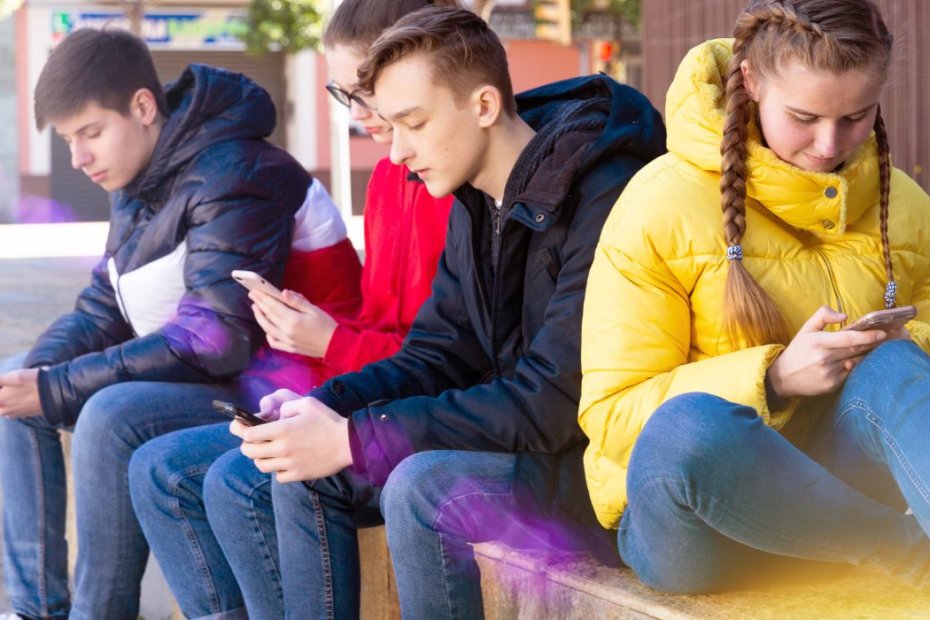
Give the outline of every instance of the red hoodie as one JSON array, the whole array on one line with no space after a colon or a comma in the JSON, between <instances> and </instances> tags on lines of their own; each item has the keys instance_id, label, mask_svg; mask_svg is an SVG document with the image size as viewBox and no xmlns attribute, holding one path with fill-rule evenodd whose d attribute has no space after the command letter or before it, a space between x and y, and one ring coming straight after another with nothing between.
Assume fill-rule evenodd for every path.
<instances>
[{"instance_id":1,"label":"red hoodie","mask_svg":"<svg viewBox=\"0 0 930 620\"><path fill-rule=\"evenodd\" d=\"M324 358L314 358L273 350L267 344L257 355L249 372L253 377L262 379L275 389L286 388L302 393L337 375L357 370L368 363L388 357L398 351L421 305L430 295L431 283L444 247L447 222L453 198L433 199L422 183L408 180L409 170L404 166L393 165L386 157L378 163L369 181L364 212L366 258L360 271L357 255L348 239L324 249L307 252L292 251L285 270L283 286L300 293L335 319L338 324Z\"/></svg>"},{"instance_id":2,"label":"red hoodie","mask_svg":"<svg viewBox=\"0 0 930 620\"><path fill-rule=\"evenodd\" d=\"M440 199L433 198L421 182L408 180L409 172L406 166L396 166L386 158L377 163L368 185L364 215L366 257L361 276L362 303L356 318L351 320L337 318L339 323L324 358L324 363L333 370L333 375L357 370L368 363L388 357L398 351L421 305L430 295L432 282L445 242L446 229L453 200L451 196Z\"/></svg>"}]
</instances>

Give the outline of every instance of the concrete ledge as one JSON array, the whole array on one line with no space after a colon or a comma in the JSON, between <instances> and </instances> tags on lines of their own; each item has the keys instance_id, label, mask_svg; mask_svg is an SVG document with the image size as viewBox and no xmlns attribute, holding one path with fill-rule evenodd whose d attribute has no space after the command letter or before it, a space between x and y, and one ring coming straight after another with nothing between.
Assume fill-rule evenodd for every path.
<instances>
[{"instance_id":1,"label":"concrete ledge","mask_svg":"<svg viewBox=\"0 0 930 620\"><path fill-rule=\"evenodd\" d=\"M474 546L481 570L486 612L488 620L543 618L594 618L688 620L721 618L784 619L836 619L863 618L913 620L930 618L930 590L916 590L870 570L818 565L807 567L769 587L711 595L679 596L662 594L643 585L629 569L610 569L588 558L576 556L547 562L541 554L518 552L498 543L486 543Z\"/></svg>"}]
</instances>

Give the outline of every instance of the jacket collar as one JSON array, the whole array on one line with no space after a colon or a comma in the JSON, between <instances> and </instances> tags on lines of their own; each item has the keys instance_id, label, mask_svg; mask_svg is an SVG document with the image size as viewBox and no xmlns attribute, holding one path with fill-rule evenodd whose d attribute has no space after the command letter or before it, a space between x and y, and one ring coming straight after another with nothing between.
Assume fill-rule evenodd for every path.
<instances>
[{"instance_id":1,"label":"jacket collar","mask_svg":"<svg viewBox=\"0 0 930 620\"><path fill-rule=\"evenodd\" d=\"M877 145L873 135L839 171L834 173L822 173L805 171L783 161L756 140L750 141L748 163L750 172L747 182L747 194L779 218L794 227L808 231L821 238L829 238L843 235L846 229L877 203L879 195L879 179Z\"/></svg>"},{"instance_id":2,"label":"jacket collar","mask_svg":"<svg viewBox=\"0 0 930 620\"><path fill-rule=\"evenodd\" d=\"M758 127L753 123L749 127L747 195L793 228L805 230L821 238L830 238L844 234L847 228L877 203L879 187L877 145L873 134L839 171L831 173L810 172L783 161L762 143ZM701 169L719 174L721 163L720 149L725 112L723 77L732 54L732 39L720 39L707 42L691 50L683 61L668 92L666 110L669 131L668 144L670 151Z\"/></svg>"},{"instance_id":3,"label":"jacket collar","mask_svg":"<svg viewBox=\"0 0 930 620\"><path fill-rule=\"evenodd\" d=\"M177 80L165 87L165 95L170 113L163 126L151 158L145 170L123 190L129 196L138 198L157 207L171 187L168 181L182 168L205 149L217 143L241 139L262 139L270 135L274 128L276 120L274 105L266 91L245 76L223 69L192 63L182 73Z\"/></svg>"}]
</instances>

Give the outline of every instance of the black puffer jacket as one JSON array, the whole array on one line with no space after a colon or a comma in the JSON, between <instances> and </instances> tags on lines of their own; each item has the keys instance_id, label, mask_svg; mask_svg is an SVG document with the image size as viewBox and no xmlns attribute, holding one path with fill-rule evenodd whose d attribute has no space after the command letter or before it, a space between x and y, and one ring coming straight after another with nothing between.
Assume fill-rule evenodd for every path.
<instances>
[{"instance_id":1,"label":"black puffer jacket","mask_svg":"<svg viewBox=\"0 0 930 620\"><path fill-rule=\"evenodd\" d=\"M521 154L507 182L500 222L489 207L486 195L469 186L457 190L444 253L433 284L432 297L424 304L399 354L331 381L310 394L351 419L350 432L355 469L380 486L398 463L413 452L441 449L520 453L520 463L535 462L533 467L517 467L518 493L530 493L536 505L554 507L553 499L593 521L582 470L581 449L587 440L576 422L580 385L580 326L586 280L602 225L626 182L641 166L664 151L665 132L660 116L642 95L603 76L574 79L546 86L516 97L520 114L538 133Z\"/></svg>"},{"instance_id":2,"label":"black puffer jacket","mask_svg":"<svg viewBox=\"0 0 930 620\"><path fill-rule=\"evenodd\" d=\"M232 378L246 367L249 359L264 337L254 320L245 290L229 277L232 269L249 269L279 283L290 248L294 215L302 202L311 179L297 161L265 140L275 126L275 108L266 92L245 76L201 65L191 65L166 91L170 112L148 166L129 186L111 195L111 220L105 256L93 272L91 285L80 294L73 312L61 317L41 336L25 362L30 367L49 366L39 374L39 391L44 415L52 424L73 425L84 402L102 387L125 381L213 382ZM107 267L124 275L174 252L186 243L180 298L173 318L150 334L138 336L121 312Z\"/></svg>"}]
</instances>

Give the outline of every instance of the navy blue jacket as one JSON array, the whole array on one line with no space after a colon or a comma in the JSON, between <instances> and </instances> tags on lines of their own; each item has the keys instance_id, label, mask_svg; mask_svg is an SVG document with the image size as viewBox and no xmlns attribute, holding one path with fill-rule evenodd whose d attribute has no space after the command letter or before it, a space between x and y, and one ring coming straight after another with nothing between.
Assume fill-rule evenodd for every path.
<instances>
[{"instance_id":1,"label":"navy blue jacket","mask_svg":"<svg viewBox=\"0 0 930 620\"><path fill-rule=\"evenodd\" d=\"M400 352L390 358L336 378L310 394L349 419L354 469L379 487L398 463L413 452L442 449L518 453L517 491L545 510L561 506L593 523L582 470L581 451L587 440L576 422L580 387L580 326L586 280L602 225L626 182L645 163L665 151L665 131L660 115L641 94L604 76L591 76L555 83L517 96L519 114L537 133L519 157L506 186L500 221L486 195L468 185L457 190L446 243L429 301L424 304Z\"/></svg>"},{"instance_id":2,"label":"navy blue jacket","mask_svg":"<svg viewBox=\"0 0 930 620\"><path fill-rule=\"evenodd\" d=\"M105 256L93 272L91 284L79 295L74 311L59 318L40 337L26 360L27 367L49 367L39 373L39 392L44 416L53 424L73 425L85 400L107 385L128 381L216 382L232 378L245 368L264 337L251 312L247 292L229 276L233 269L251 269L278 283L289 252L295 214L303 200L311 178L296 160L265 140L275 127L275 109L266 91L244 76L201 65L192 65L165 91L170 111L148 166L128 187L111 194L111 216ZM172 253L183 242L188 247L183 266L184 292L178 304L175 317L155 332L139 337L121 313L106 267L110 257L121 275Z\"/></svg>"}]
</instances>

